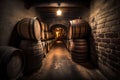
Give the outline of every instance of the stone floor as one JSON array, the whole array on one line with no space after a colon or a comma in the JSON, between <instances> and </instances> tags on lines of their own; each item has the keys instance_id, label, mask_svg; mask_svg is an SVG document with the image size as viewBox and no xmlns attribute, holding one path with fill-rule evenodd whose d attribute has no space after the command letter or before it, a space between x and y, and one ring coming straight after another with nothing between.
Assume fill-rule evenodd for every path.
<instances>
[{"instance_id":1,"label":"stone floor","mask_svg":"<svg viewBox=\"0 0 120 80\"><path fill-rule=\"evenodd\" d=\"M63 43L59 41L56 44L50 51L47 55L46 58L44 58L42 67L41 67L39 71L28 76L25 76L20 79L21 80L107 80L100 72L99 70L95 68L89 63L84 63L84 67L83 65L80 65L72 61L70 54Z\"/></svg>"}]
</instances>

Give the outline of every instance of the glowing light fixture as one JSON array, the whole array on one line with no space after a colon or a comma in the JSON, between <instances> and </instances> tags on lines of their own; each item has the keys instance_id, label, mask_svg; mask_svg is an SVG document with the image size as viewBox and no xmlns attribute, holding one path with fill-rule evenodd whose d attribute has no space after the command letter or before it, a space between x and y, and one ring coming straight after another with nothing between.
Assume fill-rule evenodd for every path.
<instances>
[{"instance_id":1,"label":"glowing light fixture","mask_svg":"<svg viewBox=\"0 0 120 80\"><path fill-rule=\"evenodd\" d=\"M58 10L56 12L57 16L61 16L62 15L62 11L60 9L60 3L58 3Z\"/></svg>"},{"instance_id":2,"label":"glowing light fixture","mask_svg":"<svg viewBox=\"0 0 120 80\"><path fill-rule=\"evenodd\" d=\"M57 12L56 12L58 16L61 16L62 15L62 11L59 9L58 8Z\"/></svg>"}]
</instances>

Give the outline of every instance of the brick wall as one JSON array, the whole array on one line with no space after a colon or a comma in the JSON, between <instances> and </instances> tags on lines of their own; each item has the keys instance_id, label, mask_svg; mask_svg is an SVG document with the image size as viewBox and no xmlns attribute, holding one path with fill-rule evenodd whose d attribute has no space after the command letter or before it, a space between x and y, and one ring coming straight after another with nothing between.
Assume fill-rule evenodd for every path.
<instances>
[{"instance_id":1,"label":"brick wall","mask_svg":"<svg viewBox=\"0 0 120 80\"><path fill-rule=\"evenodd\" d=\"M117 80L120 74L120 4L119 6L120 2L119 0L93 0L91 3L90 21L91 29L92 27L92 32L95 42L95 46L98 57L98 65L101 71L105 76L109 78L109 80Z\"/></svg>"},{"instance_id":2,"label":"brick wall","mask_svg":"<svg viewBox=\"0 0 120 80\"><path fill-rule=\"evenodd\" d=\"M36 17L37 15L37 14L33 8L27 9L24 7L24 3L23 0L0 0L0 46L3 45L8 45L10 37L11 37L11 34L16 23L20 20L27 17L29 18L30 17Z\"/></svg>"}]
</instances>

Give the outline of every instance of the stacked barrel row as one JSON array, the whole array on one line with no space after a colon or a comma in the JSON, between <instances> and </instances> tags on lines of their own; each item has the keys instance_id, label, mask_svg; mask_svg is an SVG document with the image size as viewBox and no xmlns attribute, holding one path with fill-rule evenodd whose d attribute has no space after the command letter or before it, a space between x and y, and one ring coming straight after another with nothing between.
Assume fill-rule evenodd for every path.
<instances>
[{"instance_id":1,"label":"stacked barrel row","mask_svg":"<svg viewBox=\"0 0 120 80\"><path fill-rule=\"evenodd\" d=\"M46 56L48 52L52 47L54 36L53 35L49 30L49 29L48 25L42 22L40 22L40 24L42 28L41 31L42 29L41 33L42 31L41 36L41 41L43 46L43 50Z\"/></svg>"},{"instance_id":2,"label":"stacked barrel row","mask_svg":"<svg viewBox=\"0 0 120 80\"><path fill-rule=\"evenodd\" d=\"M90 28L88 23L85 21L81 19L74 19L76 20L72 20L71 19L70 24L68 35L68 46L67 46L70 52L71 52L71 56L73 60L74 61L78 63L81 63L89 61L88 60L89 53L88 48L89 45L88 44L87 38L90 32Z\"/></svg>"},{"instance_id":3,"label":"stacked barrel row","mask_svg":"<svg viewBox=\"0 0 120 80\"><path fill-rule=\"evenodd\" d=\"M28 73L36 71L41 68L42 62L42 61L44 57L48 51L49 50L50 50L52 46L54 41L53 38L52 33L49 32L47 24L46 24L42 22L37 18L25 18L21 20L20 20L15 27L15 31L17 35L17 36L20 40L21 41L17 44L15 44L19 46L0 46L0 80L16 80L25 73ZM16 41L15 39L14 41ZM18 48L15 48L16 47Z\"/></svg>"},{"instance_id":4,"label":"stacked barrel row","mask_svg":"<svg viewBox=\"0 0 120 80\"><path fill-rule=\"evenodd\" d=\"M22 40L19 47L23 50L24 50L25 54L25 60L26 58L25 62L26 60L25 64L26 62L25 68L26 66L25 71L28 72L32 72L39 69L42 64L42 61L43 59L51 48L53 44L53 42L54 42L52 33L49 30L49 28L47 24L43 22L38 18L25 18L23 19L17 23L17 31L19 35L22 39Z\"/></svg>"},{"instance_id":5,"label":"stacked barrel row","mask_svg":"<svg viewBox=\"0 0 120 80\"><path fill-rule=\"evenodd\" d=\"M28 72L32 72L37 70L41 67L43 58L44 57L43 46L41 41L42 35L41 37L42 29L42 25L41 27L40 22L38 18L25 18L21 20L17 23L17 31L19 35L22 39L20 43L19 48L23 50L25 53L25 69L24 71L28 73Z\"/></svg>"},{"instance_id":6,"label":"stacked barrel row","mask_svg":"<svg viewBox=\"0 0 120 80\"><path fill-rule=\"evenodd\" d=\"M48 51L47 50L46 35L47 30L48 32L47 24L46 24L39 20L39 21L41 28L41 42L43 47L44 57L46 55Z\"/></svg>"}]
</instances>

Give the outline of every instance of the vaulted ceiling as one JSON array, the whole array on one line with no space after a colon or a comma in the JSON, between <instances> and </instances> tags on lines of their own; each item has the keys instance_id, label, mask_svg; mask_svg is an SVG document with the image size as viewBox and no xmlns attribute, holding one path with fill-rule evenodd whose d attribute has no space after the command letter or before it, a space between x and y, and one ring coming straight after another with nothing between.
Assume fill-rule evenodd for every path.
<instances>
[{"instance_id":1,"label":"vaulted ceiling","mask_svg":"<svg viewBox=\"0 0 120 80\"><path fill-rule=\"evenodd\" d=\"M56 18L69 19L67 20L77 18L82 16L88 9L89 11L90 5L91 0L25 0L25 4L26 4L28 8L33 7L35 7L36 11L40 14L40 18L41 17L45 20ZM61 15L63 16L58 16L57 17L56 12L58 8L58 3L60 3L60 9L61 9L63 14Z\"/></svg>"}]
</instances>

